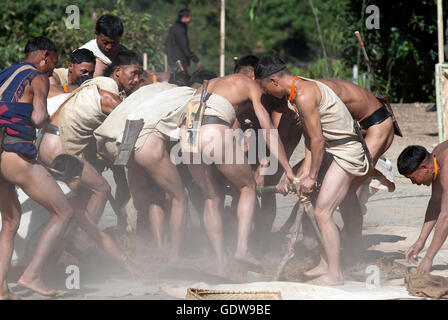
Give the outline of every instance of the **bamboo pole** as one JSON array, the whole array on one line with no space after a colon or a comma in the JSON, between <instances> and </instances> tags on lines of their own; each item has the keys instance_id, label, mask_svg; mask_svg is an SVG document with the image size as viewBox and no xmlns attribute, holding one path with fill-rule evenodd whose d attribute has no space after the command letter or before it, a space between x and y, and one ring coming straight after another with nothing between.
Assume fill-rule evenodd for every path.
<instances>
[{"instance_id":1,"label":"bamboo pole","mask_svg":"<svg viewBox=\"0 0 448 320\"><path fill-rule=\"evenodd\" d=\"M225 74L225 0L221 0L220 21L220 58L219 62L220 76L224 76Z\"/></svg>"},{"instance_id":2,"label":"bamboo pole","mask_svg":"<svg viewBox=\"0 0 448 320\"><path fill-rule=\"evenodd\" d=\"M438 120L439 142L443 142L445 140L446 130L445 126L446 120L446 111L444 108L442 93L442 65L444 61L444 48L443 41L444 43L443 34L443 17L442 0L437 0L437 16L438 38L438 58L439 63L435 66L436 97L436 104L437 108Z\"/></svg>"},{"instance_id":3,"label":"bamboo pole","mask_svg":"<svg viewBox=\"0 0 448 320\"><path fill-rule=\"evenodd\" d=\"M168 55L164 54L164 72L168 72L168 65L167 56Z\"/></svg>"},{"instance_id":4,"label":"bamboo pole","mask_svg":"<svg viewBox=\"0 0 448 320\"><path fill-rule=\"evenodd\" d=\"M143 56L143 70L147 70L147 53L144 53Z\"/></svg>"},{"instance_id":5,"label":"bamboo pole","mask_svg":"<svg viewBox=\"0 0 448 320\"><path fill-rule=\"evenodd\" d=\"M444 46L443 31L444 33L443 24L443 17L442 0L437 0L437 15L438 35L438 50L439 62L440 64L444 63Z\"/></svg>"}]
</instances>

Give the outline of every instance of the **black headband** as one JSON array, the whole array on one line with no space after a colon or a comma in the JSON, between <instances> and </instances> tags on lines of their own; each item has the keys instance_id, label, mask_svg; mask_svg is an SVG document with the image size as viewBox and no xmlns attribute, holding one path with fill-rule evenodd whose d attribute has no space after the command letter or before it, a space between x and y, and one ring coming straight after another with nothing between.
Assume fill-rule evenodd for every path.
<instances>
[{"instance_id":1,"label":"black headband","mask_svg":"<svg viewBox=\"0 0 448 320\"><path fill-rule=\"evenodd\" d=\"M274 67L262 68L256 68L256 73L255 75L257 79L262 79L266 78L283 70L287 68L287 66L282 64Z\"/></svg>"}]
</instances>

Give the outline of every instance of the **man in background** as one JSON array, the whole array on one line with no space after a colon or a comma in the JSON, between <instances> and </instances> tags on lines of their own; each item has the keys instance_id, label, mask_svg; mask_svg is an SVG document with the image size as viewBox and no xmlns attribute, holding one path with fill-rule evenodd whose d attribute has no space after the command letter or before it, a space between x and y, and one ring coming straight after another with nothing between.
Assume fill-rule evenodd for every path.
<instances>
[{"instance_id":1,"label":"man in background","mask_svg":"<svg viewBox=\"0 0 448 320\"><path fill-rule=\"evenodd\" d=\"M102 76L107 65L111 64L113 59L118 53L126 48L119 43L123 34L123 23L119 17L109 14L105 14L98 19L95 28L95 39L92 40L80 47L92 51L96 58L96 62L95 71L92 77Z\"/></svg>"},{"instance_id":2,"label":"man in background","mask_svg":"<svg viewBox=\"0 0 448 320\"><path fill-rule=\"evenodd\" d=\"M168 63L173 70L174 71L180 71L176 65L176 61L180 60L185 71L187 72L187 68L189 67L191 61L195 62L198 68L202 67L202 63L199 59L190 49L189 45L189 41L187 31L187 26L190 22L192 18L192 14L189 9L185 8L178 12L178 19L170 29L167 38L165 42L165 52L168 58Z\"/></svg>"}]
</instances>

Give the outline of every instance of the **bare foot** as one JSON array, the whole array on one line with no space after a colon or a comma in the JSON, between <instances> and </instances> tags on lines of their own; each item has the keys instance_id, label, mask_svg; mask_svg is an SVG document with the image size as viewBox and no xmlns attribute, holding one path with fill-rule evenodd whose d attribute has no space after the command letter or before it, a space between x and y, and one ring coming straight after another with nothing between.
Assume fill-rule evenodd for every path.
<instances>
[{"instance_id":1,"label":"bare foot","mask_svg":"<svg viewBox=\"0 0 448 320\"><path fill-rule=\"evenodd\" d=\"M313 278L321 276L327 273L328 271L328 265L324 259L321 259L319 265L312 269L308 271L304 272L304 274L306 277Z\"/></svg>"},{"instance_id":2,"label":"bare foot","mask_svg":"<svg viewBox=\"0 0 448 320\"><path fill-rule=\"evenodd\" d=\"M0 293L0 300L21 300L22 298L18 295L10 291L8 290L10 289L5 289L7 290L1 290L4 292Z\"/></svg>"},{"instance_id":3,"label":"bare foot","mask_svg":"<svg viewBox=\"0 0 448 320\"><path fill-rule=\"evenodd\" d=\"M50 289L45 286L40 278L35 280L27 281L21 278L20 278L18 282L18 284L39 294L45 296L49 297L53 297L57 295L58 291Z\"/></svg>"},{"instance_id":4,"label":"bare foot","mask_svg":"<svg viewBox=\"0 0 448 320\"><path fill-rule=\"evenodd\" d=\"M7 292L9 293L5 296L0 296L0 300L22 300L22 298L18 295L14 293L10 292Z\"/></svg>"},{"instance_id":5,"label":"bare foot","mask_svg":"<svg viewBox=\"0 0 448 320\"><path fill-rule=\"evenodd\" d=\"M261 266L263 264L255 258L249 253L243 254L235 253L234 258L235 260L253 265L257 266Z\"/></svg>"},{"instance_id":6,"label":"bare foot","mask_svg":"<svg viewBox=\"0 0 448 320\"><path fill-rule=\"evenodd\" d=\"M344 284L344 280L342 276L342 275L337 276L331 275L327 273L317 278L307 282L305 283L309 284L321 286L333 286L342 285Z\"/></svg>"}]
</instances>

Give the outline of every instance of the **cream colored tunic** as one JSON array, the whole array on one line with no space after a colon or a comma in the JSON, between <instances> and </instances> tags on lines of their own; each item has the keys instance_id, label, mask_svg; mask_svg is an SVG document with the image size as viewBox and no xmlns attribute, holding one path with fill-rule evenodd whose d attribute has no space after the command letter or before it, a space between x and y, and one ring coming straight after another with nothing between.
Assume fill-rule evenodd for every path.
<instances>
[{"instance_id":1,"label":"cream colored tunic","mask_svg":"<svg viewBox=\"0 0 448 320\"><path fill-rule=\"evenodd\" d=\"M206 108L204 112L204 116L215 116L227 122L231 126L232 126L236 118L235 110L232 104L225 98L218 94L212 93L210 97L206 100ZM200 101L201 94L199 94L194 96L192 101Z\"/></svg>"},{"instance_id":2,"label":"cream colored tunic","mask_svg":"<svg viewBox=\"0 0 448 320\"><path fill-rule=\"evenodd\" d=\"M93 52L93 53L97 59L98 59L106 65L108 65L112 63L112 62L109 57L108 57L102 52L97 43L96 39L93 39L79 48L81 49L87 49Z\"/></svg>"},{"instance_id":3,"label":"cream colored tunic","mask_svg":"<svg viewBox=\"0 0 448 320\"><path fill-rule=\"evenodd\" d=\"M93 133L103 122L108 116L102 112L101 105L101 97L97 89L101 89L118 95L119 92L117 83L112 78L106 77L97 77L86 81L69 95L63 105L59 115L59 128L64 147L68 154L75 155L81 153L83 150L93 138Z\"/></svg>"},{"instance_id":4,"label":"cream colored tunic","mask_svg":"<svg viewBox=\"0 0 448 320\"><path fill-rule=\"evenodd\" d=\"M135 150L138 151L144 144L149 134L155 134L160 138L166 140L178 140L180 132L179 127L184 116L186 104L190 101L193 96L195 89L188 87L179 87L165 82L148 85L141 88L123 101L107 118L104 122L94 133L96 139L98 152L109 159L114 160L118 155L120 145L123 139L123 135L127 118L133 120L144 119L144 124L135 144Z\"/></svg>"},{"instance_id":5,"label":"cream colored tunic","mask_svg":"<svg viewBox=\"0 0 448 320\"><path fill-rule=\"evenodd\" d=\"M59 81L61 86L67 86L68 84L68 68L57 68L53 70L53 74L52 75L55 79Z\"/></svg>"},{"instance_id":6,"label":"cream colored tunic","mask_svg":"<svg viewBox=\"0 0 448 320\"><path fill-rule=\"evenodd\" d=\"M347 108L340 98L326 85L318 81L301 77L301 79L314 82L318 86L322 96L318 109L321 121L322 133L326 143L328 143L352 136L354 140L340 145L330 147L326 144L325 151L332 154L334 159L340 167L349 173L356 176L362 176L368 173L369 167L369 163L364 151L361 143L357 141L358 137L353 124L354 120ZM288 103L289 108L299 114L299 111L294 104Z\"/></svg>"}]
</instances>

